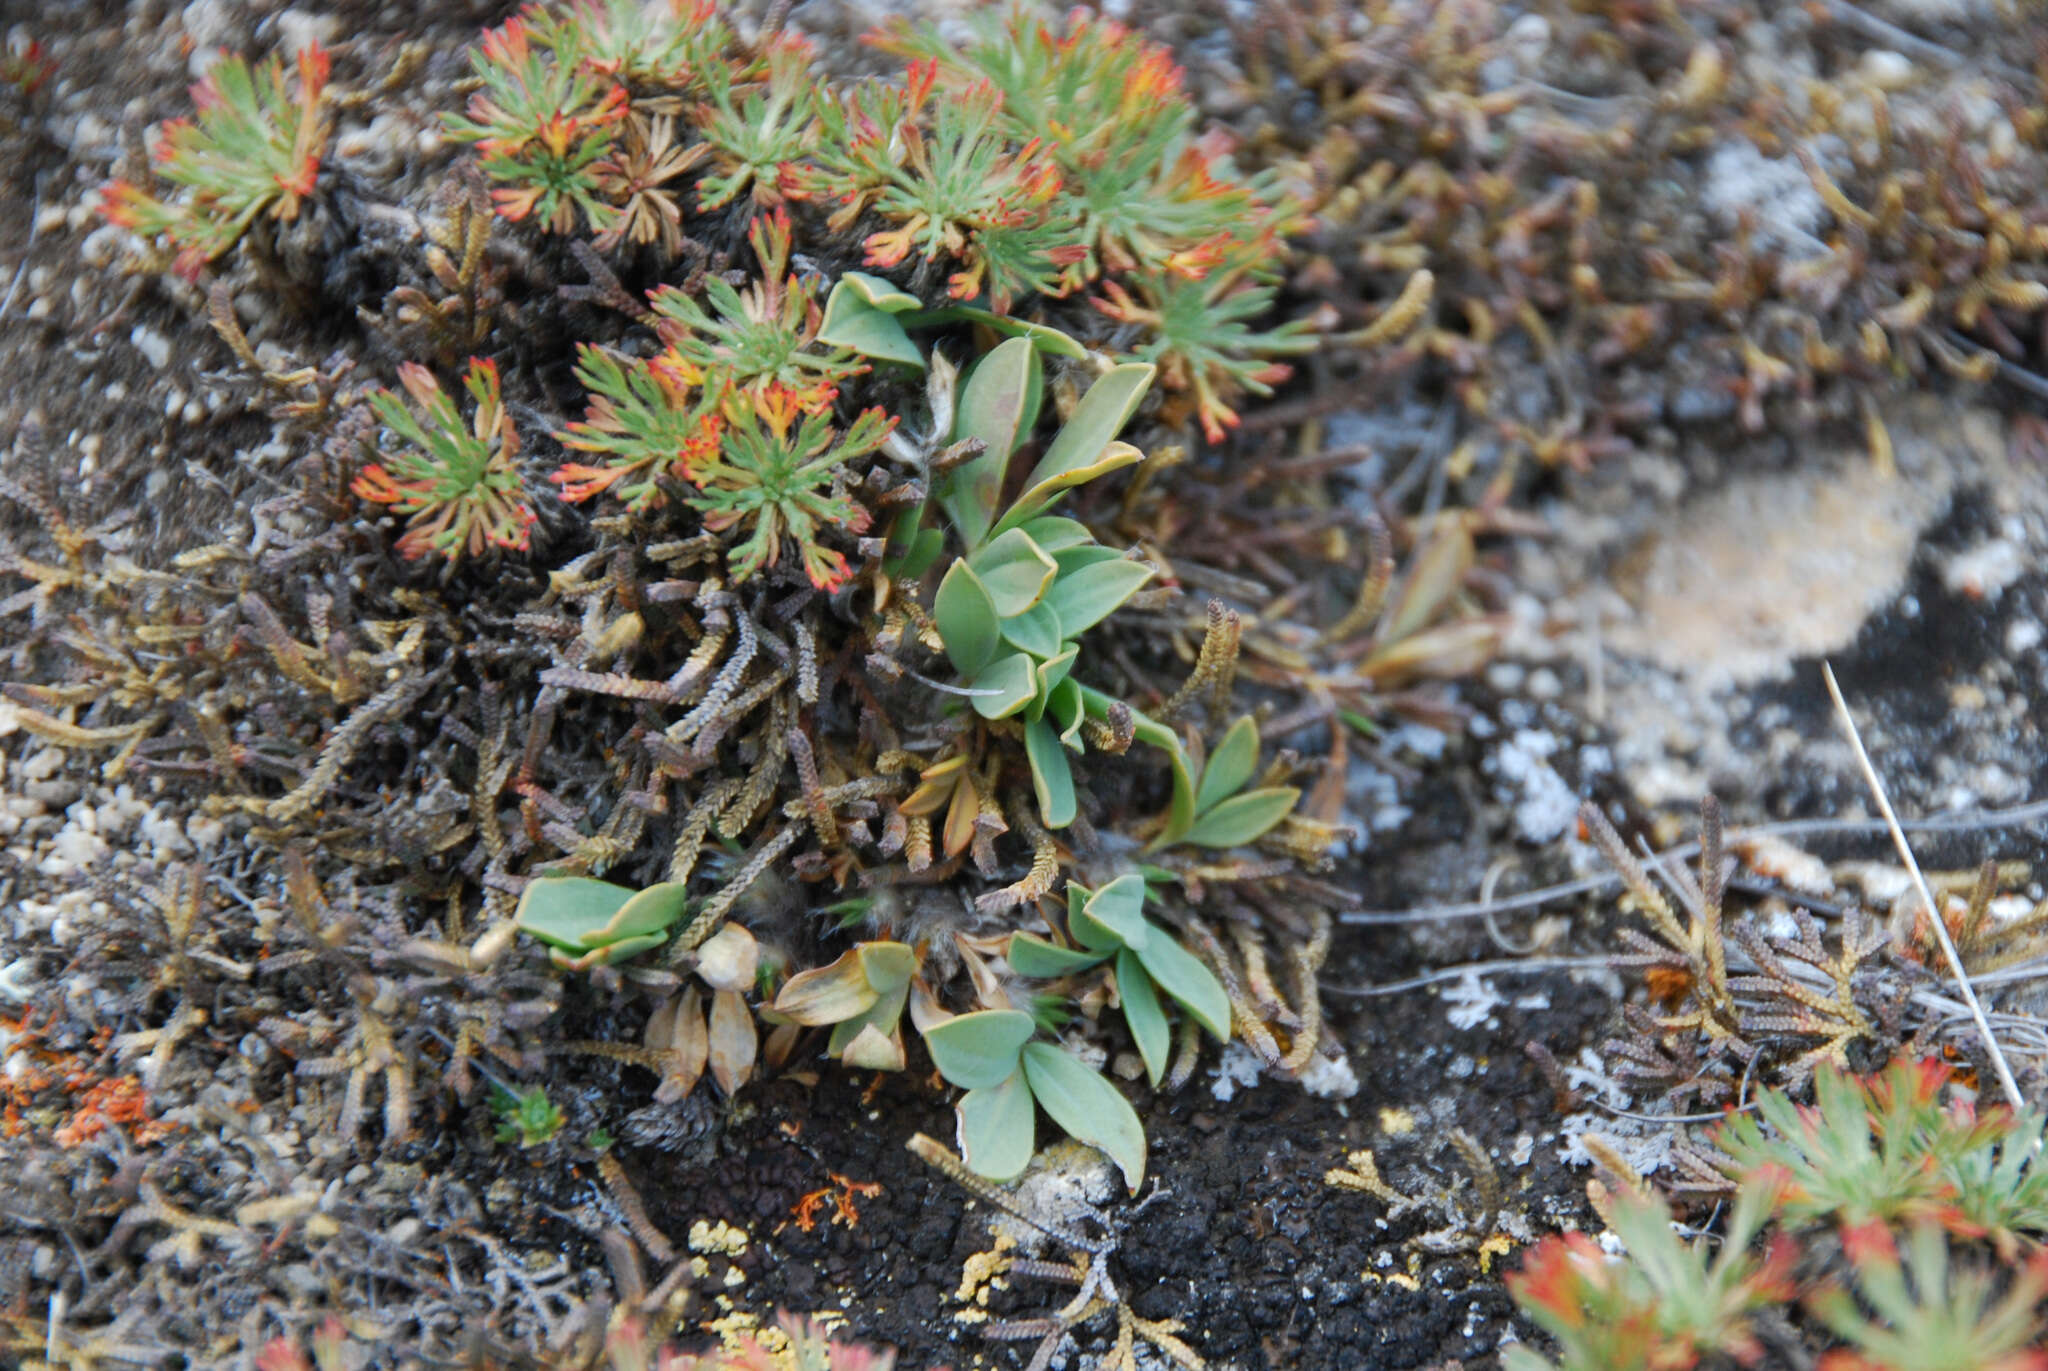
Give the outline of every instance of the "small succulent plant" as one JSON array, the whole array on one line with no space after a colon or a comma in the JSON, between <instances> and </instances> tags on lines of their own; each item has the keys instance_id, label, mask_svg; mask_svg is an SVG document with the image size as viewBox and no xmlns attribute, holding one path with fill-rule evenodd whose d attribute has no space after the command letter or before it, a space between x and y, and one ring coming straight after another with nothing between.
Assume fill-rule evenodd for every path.
<instances>
[{"instance_id":1,"label":"small succulent plant","mask_svg":"<svg viewBox=\"0 0 2048 1371\"><path fill-rule=\"evenodd\" d=\"M791 224L787 211L779 210L754 217L747 236L761 267L753 283L739 290L714 274L705 280L703 303L675 286L660 286L649 295L655 331L672 355L691 365L699 374L720 377L739 392L759 396L774 387L795 396L807 414L828 410L843 382L867 369L847 348L818 346L821 317L811 284L790 272Z\"/></svg>"},{"instance_id":2,"label":"small succulent plant","mask_svg":"<svg viewBox=\"0 0 2048 1371\"><path fill-rule=\"evenodd\" d=\"M1230 1040L1231 1006L1224 987L1209 968L1182 947L1170 932L1143 917L1147 886L1142 875L1129 872L1093 891L1069 882L1067 928L1076 946L1063 946L1022 931L1011 936L1006 954L1013 969L1026 977L1064 977L1113 959L1119 1003L1152 1085L1157 1086L1166 1070L1171 1040L1171 1026L1161 1000L1162 992L1220 1041Z\"/></svg>"},{"instance_id":3,"label":"small succulent plant","mask_svg":"<svg viewBox=\"0 0 2048 1371\"><path fill-rule=\"evenodd\" d=\"M842 433L826 415L810 410L808 393L771 385L765 391L732 395L726 403L726 426L720 445L689 465L686 473L697 490L684 498L701 513L705 529L715 532L745 530L726 556L732 578L740 583L778 560L784 541L795 542L806 577L820 590L838 589L852 573L845 554L824 544L825 529L862 533L872 520L867 510L844 491L842 472L846 464L881 447L896 421L876 407L860 412Z\"/></svg>"},{"instance_id":4,"label":"small succulent plant","mask_svg":"<svg viewBox=\"0 0 2048 1371\"><path fill-rule=\"evenodd\" d=\"M664 483L683 480L693 464L704 461L721 443L725 425L721 389L682 356L669 352L652 359L622 358L587 343L579 347L575 375L590 394L584 419L569 424L558 436L568 449L595 454L602 464L566 463L550 476L564 500L577 504L609 491L635 511L658 507L665 501Z\"/></svg>"},{"instance_id":5,"label":"small succulent plant","mask_svg":"<svg viewBox=\"0 0 2048 1371\"><path fill-rule=\"evenodd\" d=\"M609 229L618 211L602 198L602 161L611 150L616 127L626 116L626 91L617 81L582 64L574 47L559 48L551 38L578 31L573 24L536 34L532 18L522 14L485 33L471 63L482 88L471 96L466 115L447 115L444 122L450 138L476 145L484 175L501 185L491 193L500 214L511 221L531 218L553 233L570 233L580 217L596 230Z\"/></svg>"},{"instance_id":6,"label":"small succulent plant","mask_svg":"<svg viewBox=\"0 0 2048 1371\"><path fill-rule=\"evenodd\" d=\"M2048 1290L2048 1266L2036 1247L2043 1232L2036 1171L2042 1126L2038 1117L1941 1101L1950 1070L1942 1062L1902 1060L1862 1081L1829 1067L1814 1074L1815 1104L1801 1107L1775 1086L1759 1092L1757 1116L1734 1114L1715 1134L1736 1201L1715 1257L1704 1240L1679 1241L1664 1202L1632 1178L1603 1208L1627 1253L1613 1257L1577 1233L1545 1239L1508 1283L1517 1304L1557 1340L1564 1369L1695 1367L1717 1354L1743 1365L1761 1365L1760 1317L1803 1302L1816 1326L1838 1341L1815 1363L1828 1371L2036 1371L2047 1366L2037 1305ZM1543 1371L1554 1364L1518 1347L1505 1363L1518 1371ZM1836 1235L1832 1243L1802 1241L1818 1231Z\"/></svg>"},{"instance_id":7,"label":"small succulent plant","mask_svg":"<svg viewBox=\"0 0 2048 1371\"><path fill-rule=\"evenodd\" d=\"M515 910L516 927L550 947L553 962L566 969L581 970L619 962L667 942L670 928L687 913L691 902L684 886L664 882L639 891L584 876L540 876L529 881Z\"/></svg>"},{"instance_id":8,"label":"small succulent plant","mask_svg":"<svg viewBox=\"0 0 2048 1371\"><path fill-rule=\"evenodd\" d=\"M1770 1218L1775 1197L1769 1186L1750 1186L1740 1194L1718 1250L1702 1240L1682 1241L1673 1231L1670 1210L1659 1198L1630 1192L1616 1197L1612 1221L1629 1254L1625 1259L1612 1258L1584 1234L1546 1237L1506 1283L1519 1305L1560 1344L1561 1360L1554 1364L1524 1345L1508 1349L1503 1365L1510 1371L1648 1371L1693 1366L1712 1353L1754 1366L1764 1350L1755 1332L1756 1315L1788 1301L1795 1292L1791 1274L1797 1247L1782 1237L1761 1257L1751 1247Z\"/></svg>"},{"instance_id":9,"label":"small succulent plant","mask_svg":"<svg viewBox=\"0 0 2048 1371\"><path fill-rule=\"evenodd\" d=\"M985 1009L954 1016L923 1028L924 1043L942 1077L965 1091L956 1108L961 1153L971 1170L989 1179L1003 1182L1021 1174L1035 1150L1036 1110L1040 1107L1073 1138L1101 1149L1117 1164L1133 1194L1141 1183L1147 1162L1143 1126L1125 1097L1107 1079L1058 1045L1034 1040L1039 1027L1031 1014L1011 1009Z\"/></svg>"},{"instance_id":10,"label":"small succulent plant","mask_svg":"<svg viewBox=\"0 0 2048 1371\"><path fill-rule=\"evenodd\" d=\"M197 116L164 124L151 153L156 175L186 192L177 200L163 201L124 179L109 183L102 192L101 211L110 220L147 237L163 236L175 253L174 268L188 279L233 247L260 216L290 223L314 191L330 128L325 99L331 68L329 55L316 43L300 50L295 58L296 88L276 56L254 70L242 57L223 56L191 90Z\"/></svg>"},{"instance_id":11,"label":"small succulent plant","mask_svg":"<svg viewBox=\"0 0 2048 1371\"><path fill-rule=\"evenodd\" d=\"M382 462L365 467L352 486L358 497L411 517L397 547L408 559L437 555L452 563L496 549L525 550L535 518L515 464L520 439L502 402L498 370L493 362L472 358L464 382L475 406L471 424L464 425L453 401L430 370L413 362L400 365L401 383L420 411L417 415L391 391L375 391L369 399L378 420L401 441L396 450L382 450Z\"/></svg>"}]
</instances>

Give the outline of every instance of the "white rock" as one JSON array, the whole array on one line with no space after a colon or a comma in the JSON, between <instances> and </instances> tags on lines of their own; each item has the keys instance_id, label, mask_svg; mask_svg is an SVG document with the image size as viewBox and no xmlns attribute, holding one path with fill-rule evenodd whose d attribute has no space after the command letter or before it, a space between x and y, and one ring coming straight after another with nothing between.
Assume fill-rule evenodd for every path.
<instances>
[{"instance_id":1,"label":"white rock","mask_svg":"<svg viewBox=\"0 0 2048 1371\"><path fill-rule=\"evenodd\" d=\"M1895 91L1911 83L1914 77L1914 67L1910 60L1898 52L1884 49L1873 49L1865 53L1861 64L1862 74L1869 83L1881 90Z\"/></svg>"},{"instance_id":2,"label":"white rock","mask_svg":"<svg viewBox=\"0 0 2048 1371\"><path fill-rule=\"evenodd\" d=\"M281 49L288 54L294 54L299 50L316 42L324 46L333 45L338 31L338 17L333 14L313 14L299 9L291 9L278 14L275 21Z\"/></svg>"}]
</instances>

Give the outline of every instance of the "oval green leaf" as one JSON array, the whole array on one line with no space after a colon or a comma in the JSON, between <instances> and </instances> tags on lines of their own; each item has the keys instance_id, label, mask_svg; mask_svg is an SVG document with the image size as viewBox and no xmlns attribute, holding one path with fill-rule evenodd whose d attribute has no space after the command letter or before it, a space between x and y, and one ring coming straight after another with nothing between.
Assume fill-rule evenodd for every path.
<instances>
[{"instance_id":1,"label":"oval green leaf","mask_svg":"<svg viewBox=\"0 0 2048 1371\"><path fill-rule=\"evenodd\" d=\"M1201 774L1195 801L1197 812L1205 813L1223 800L1235 794L1250 779L1259 756L1259 733L1253 717L1245 714L1232 724L1211 755Z\"/></svg>"},{"instance_id":2,"label":"oval green leaf","mask_svg":"<svg viewBox=\"0 0 2048 1371\"><path fill-rule=\"evenodd\" d=\"M1228 1041L1231 1032L1232 1012L1227 993L1221 983L1206 965L1159 929L1137 956L1154 984L1181 1005L1219 1041Z\"/></svg>"},{"instance_id":3,"label":"oval green leaf","mask_svg":"<svg viewBox=\"0 0 2048 1371\"><path fill-rule=\"evenodd\" d=\"M1020 711L1033 701L1037 690L1036 664L1026 653L1015 653L996 660L974 678L973 687L977 693L972 697L973 708L981 717L993 720L1007 717Z\"/></svg>"},{"instance_id":4,"label":"oval green leaf","mask_svg":"<svg viewBox=\"0 0 2048 1371\"><path fill-rule=\"evenodd\" d=\"M1097 965L1106 958L1106 953L1090 952L1062 947L1028 933L1015 933L1011 937L1006 954L1012 968L1020 975L1031 978L1048 979L1064 976Z\"/></svg>"},{"instance_id":5,"label":"oval green leaf","mask_svg":"<svg viewBox=\"0 0 2048 1371\"><path fill-rule=\"evenodd\" d=\"M1076 636L1105 618L1128 600L1154 575L1153 569L1145 564L1120 558L1112 558L1060 574L1045 599L1054 607L1068 636Z\"/></svg>"},{"instance_id":6,"label":"oval green leaf","mask_svg":"<svg viewBox=\"0 0 2048 1371\"><path fill-rule=\"evenodd\" d=\"M1110 1082L1058 1047L1043 1043L1029 1043L1023 1050L1023 1070L1031 1092L1050 1117L1071 1136L1106 1153L1119 1167L1132 1194L1141 1185L1146 1165L1146 1143L1142 1125L1128 1101Z\"/></svg>"},{"instance_id":7,"label":"oval green leaf","mask_svg":"<svg viewBox=\"0 0 2048 1371\"><path fill-rule=\"evenodd\" d=\"M1059 615L1046 601L1042 601L1018 615L1003 619L1001 626L1002 636L1009 644L1042 660L1058 655L1065 635Z\"/></svg>"},{"instance_id":8,"label":"oval green leaf","mask_svg":"<svg viewBox=\"0 0 2048 1371\"><path fill-rule=\"evenodd\" d=\"M1044 516L1029 521L1020 526L1042 549L1053 554L1093 542L1093 536L1085 525L1076 520L1060 516Z\"/></svg>"},{"instance_id":9,"label":"oval green leaf","mask_svg":"<svg viewBox=\"0 0 2048 1371\"><path fill-rule=\"evenodd\" d=\"M997 346L976 363L959 392L952 440L978 438L986 445L980 454L943 475L936 488L937 497L968 548L979 547L994 520L1009 459L1028 432L1031 392L1041 366L1033 347L1025 340L1012 338Z\"/></svg>"},{"instance_id":10,"label":"oval green leaf","mask_svg":"<svg viewBox=\"0 0 2048 1371\"><path fill-rule=\"evenodd\" d=\"M1062 677L1047 693L1047 713L1055 723L1063 746L1077 752L1082 750L1079 732L1081 723L1085 716L1079 685L1070 678ZM1046 675L1042 667L1041 679Z\"/></svg>"},{"instance_id":11,"label":"oval green leaf","mask_svg":"<svg viewBox=\"0 0 2048 1371\"><path fill-rule=\"evenodd\" d=\"M1121 554L1110 548L1092 542L1071 546L1052 553L1061 577L1072 575L1083 569L1104 563L1122 560Z\"/></svg>"},{"instance_id":12,"label":"oval green leaf","mask_svg":"<svg viewBox=\"0 0 2048 1371\"><path fill-rule=\"evenodd\" d=\"M1142 875L1126 873L1096 890L1084 907L1085 916L1112 932L1119 946L1142 951L1150 940L1153 929L1143 916L1146 887Z\"/></svg>"},{"instance_id":13,"label":"oval green leaf","mask_svg":"<svg viewBox=\"0 0 2048 1371\"><path fill-rule=\"evenodd\" d=\"M1015 1072L1019 1051L1036 1030L1031 1015L1013 1010L982 1010L953 1017L923 1033L925 1044L937 1068L946 1080L958 1087L974 1090L997 1085Z\"/></svg>"},{"instance_id":14,"label":"oval green leaf","mask_svg":"<svg viewBox=\"0 0 2048 1371\"><path fill-rule=\"evenodd\" d=\"M1032 704L1026 711L1027 719L1035 721L1043 716L1055 692L1066 682L1078 655L1078 645L1069 643L1057 654L1041 663L1037 668L1038 686Z\"/></svg>"},{"instance_id":15,"label":"oval green leaf","mask_svg":"<svg viewBox=\"0 0 2048 1371\"><path fill-rule=\"evenodd\" d=\"M1140 403L1157 370L1149 363L1126 363L1111 368L1094 382L1026 481L1023 494L997 527L1005 529L1037 516L1064 490L1142 459L1137 449L1114 441Z\"/></svg>"},{"instance_id":16,"label":"oval green leaf","mask_svg":"<svg viewBox=\"0 0 2048 1371\"><path fill-rule=\"evenodd\" d=\"M1012 1180L1024 1171L1035 1149L1035 1113L1032 1091L1020 1066L999 1084L969 1091L956 1105L957 1137L963 1161L977 1174L998 1182Z\"/></svg>"},{"instance_id":17,"label":"oval green leaf","mask_svg":"<svg viewBox=\"0 0 2048 1371\"><path fill-rule=\"evenodd\" d=\"M885 278L859 271L848 271L841 276L839 283L835 284L835 294L840 283L852 288L865 303L892 315L919 309L923 303L917 297L906 292Z\"/></svg>"},{"instance_id":18,"label":"oval green leaf","mask_svg":"<svg viewBox=\"0 0 2048 1371\"><path fill-rule=\"evenodd\" d=\"M1125 1019L1145 1065L1149 1083L1156 1088L1168 1063L1171 1041L1170 1026L1151 979L1135 952L1126 949L1118 954L1116 966L1117 988Z\"/></svg>"},{"instance_id":19,"label":"oval green leaf","mask_svg":"<svg viewBox=\"0 0 2048 1371\"><path fill-rule=\"evenodd\" d=\"M867 981L876 991L886 993L904 986L915 972L918 964L917 954L909 945L892 940L860 943L854 950L858 955Z\"/></svg>"},{"instance_id":20,"label":"oval green leaf","mask_svg":"<svg viewBox=\"0 0 2048 1371\"><path fill-rule=\"evenodd\" d=\"M1278 824L1294 807L1300 792L1296 787L1263 787L1224 800L1198 818L1183 836L1180 841L1212 848L1231 848L1251 842Z\"/></svg>"},{"instance_id":21,"label":"oval green leaf","mask_svg":"<svg viewBox=\"0 0 2048 1371\"><path fill-rule=\"evenodd\" d=\"M817 339L829 346L844 348L871 359L900 364L922 370L927 366L924 356L891 313L872 304L847 277L842 277L829 296Z\"/></svg>"},{"instance_id":22,"label":"oval green leaf","mask_svg":"<svg viewBox=\"0 0 2048 1371\"><path fill-rule=\"evenodd\" d=\"M586 939L594 946L597 937L607 942L665 932L686 913L690 902L686 886L673 882L663 882L637 892L621 907L601 932Z\"/></svg>"},{"instance_id":23,"label":"oval green leaf","mask_svg":"<svg viewBox=\"0 0 2048 1371\"><path fill-rule=\"evenodd\" d=\"M947 312L961 319L971 321L1017 338L1027 339L1043 354L1079 361L1087 358L1086 350L1079 342L1058 329L973 306L955 306Z\"/></svg>"},{"instance_id":24,"label":"oval green leaf","mask_svg":"<svg viewBox=\"0 0 2048 1371\"><path fill-rule=\"evenodd\" d=\"M1025 612L1043 599L1059 571L1058 564L1021 530L1013 529L1001 534L969 557L969 564L988 591L999 618L1007 619Z\"/></svg>"},{"instance_id":25,"label":"oval green leaf","mask_svg":"<svg viewBox=\"0 0 2048 1371\"><path fill-rule=\"evenodd\" d=\"M577 957L560 948L550 948L550 958L556 966L569 970L587 970L597 966L620 963L644 951L652 950L668 940L665 932L626 938L592 948Z\"/></svg>"},{"instance_id":26,"label":"oval green leaf","mask_svg":"<svg viewBox=\"0 0 2048 1371\"><path fill-rule=\"evenodd\" d=\"M542 876L528 881L515 910L515 925L547 945L578 953L596 944L586 941L590 935L599 934L635 893L628 888L586 877L576 876Z\"/></svg>"},{"instance_id":27,"label":"oval green leaf","mask_svg":"<svg viewBox=\"0 0 2048 1371\"><path fill-rule=\"evenodd\" d=\"M1070 763L1065 750L1051 726L1041 718L1025 723L1025 736L1027 756L1042 824L1049 830L1059 830L1071 824L1077 816L1078 806Z\"/></svg>"},{"instance_id":28,"label":"oval green leaf","mask_svg":"<svg viewBox=\"0 0 2048 1371\"><path fill-rule=\"evenodd\" d=\"M933 615L950 661L962 677L972 680L994 659L1000 640L1000 619L988 591L964 559L955 561L943 578L933 604Z\"/></svg>"}]
</instances>

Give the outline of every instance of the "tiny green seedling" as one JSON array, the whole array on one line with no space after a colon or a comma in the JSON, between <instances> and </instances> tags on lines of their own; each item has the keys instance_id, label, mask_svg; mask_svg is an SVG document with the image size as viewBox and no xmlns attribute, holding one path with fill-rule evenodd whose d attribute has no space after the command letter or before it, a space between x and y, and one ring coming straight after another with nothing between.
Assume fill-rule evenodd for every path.
<instances>
[{"instance_id":1,"label":"tiny green seedling","mask_svg":"<svg viewBox=\"0 0 2048 1371\"><path fill-rule=\"evenodd\" d=\"M542 876L530 881L521 897L515 915L516 926L549 946L551 959L561 968L579 970L614 964L667 942L668 930L687 913L690 901L684 886L667 882L639 891L587 877Z\"/></svg>"},{"instance_id":2,"label":"tiny green seedling","mask_svg":"<svg viewBox=\"0 0 2048 1371\"><path fill-rule=\"evenodd\" d=\"M563 1114L549 1099L544 1089L538 1086L516 1093L494 1084L490 1108L499 1120L494 1137L501 1143L516 1143L523 1149L542 1145L552 1140L566 1123Z\"/></svg>"}]
</instances>

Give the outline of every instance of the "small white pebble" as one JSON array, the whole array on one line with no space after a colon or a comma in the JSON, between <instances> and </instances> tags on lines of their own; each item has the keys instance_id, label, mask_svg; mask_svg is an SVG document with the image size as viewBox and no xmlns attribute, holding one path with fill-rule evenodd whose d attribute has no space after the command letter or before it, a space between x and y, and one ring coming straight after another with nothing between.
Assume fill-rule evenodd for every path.
<instances>
[{"instance_id":1,"label":"small white pebble","mask_svg":"<svg viewBox=\"0 0 2048 1371\"><path fill-rule=\"evenodd\" d=\"M1911 83L1914 76L1914 68L1911 60L1894 50L1875 49L1865 52L1861 65L1864 78L1878 90L1895 91Z\"/></svg>"},{"instance_id":2,"label":"small white pebble","mask_svg":"<svg viewBox=\"0 0 2048 1371\"><path fill-rule=\"evenodd\" d=\"M156 369L162 370L170 363L171 346L168 338L145 325L138 323L131 330L130 341Z\"/></svg>"}]
</instances>

